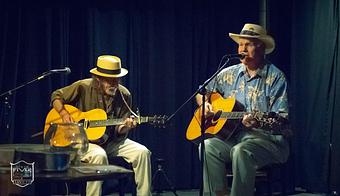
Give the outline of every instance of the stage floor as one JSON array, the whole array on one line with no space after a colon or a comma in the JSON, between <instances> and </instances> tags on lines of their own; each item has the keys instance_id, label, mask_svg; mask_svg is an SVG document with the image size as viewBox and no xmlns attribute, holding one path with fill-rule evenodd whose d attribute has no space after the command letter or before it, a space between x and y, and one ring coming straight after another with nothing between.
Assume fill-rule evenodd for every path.
<instances>
[{"instance_id":1,"label":"stage floor","mask_svg":"<svg viewBox=\"0 0 340 196\"><path fill-rule=\"evenodd\" d=\"M178 190L176 192L178 196L198 196L199 194L199 190ZM321 194L303 193L297 193L295 194L291 194L288 196L325 196L328 194ZM167 192L165 192L158 194L154 193L153 196L174 196L174 193L166 191ZM109 195L105 195L108 196L118 196L118 194L111 194ZM126 196L131 196L131 194L127 193ZM279 193L278 195L280 195Z\"/></svg>"}]
</instances>

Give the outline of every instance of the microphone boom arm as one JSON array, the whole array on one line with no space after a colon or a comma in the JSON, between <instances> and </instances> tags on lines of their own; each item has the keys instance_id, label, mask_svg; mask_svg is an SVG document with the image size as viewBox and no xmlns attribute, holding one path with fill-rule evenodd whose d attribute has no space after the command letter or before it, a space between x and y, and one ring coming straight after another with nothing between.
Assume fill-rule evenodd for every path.
<instances>
[{"instance_id":1,"label":"microphone boom arm","mask_svg":"<svg viewBox=\"0 0 340 196\"><path fill-rule=\"evenodd\" d=\"M44 79L45 77L50 75L54 73L54 72L47 71L32 80L18 86L12 89L0 94L0 98L4 97L3 100L3 104L1 104L2 110L1 115L1 119L0 124L2 128L2 123L4 123L5 130L3 130L7 133L10 133L11 127L11 123L10 116L12 108L11 103L10 105L11 99L10 101L10 96L19 89L20 89L36 81Z\"/></svg>"},{"instance_id":2,"label":"microphone boom arm","mask_svg":"<svg viewBox=\"0 0 340 196\"><path fill-rule=\"evenodd\" d=\"M46 77L47 76L52 74L52 72L44 72L43 74L34 79L30 81L20 85L16 87L1 94L0 93L0 97L2 97L6 95L12 95L13 93L14 92L21 88L30 84L34 82L42 79Z\"/></svg>"},{"instance_id":3,"label":"microphone boom arm","mask_svg":"<svg viewBox=\"0 0 340 196\"><path fill-rule=\"evenodd\" d=\"M42 79L45 78L45 77L55 73L64 73L68 74L71 73L71 69L68 67L63 68L65 69L58 69L50 70L45 72L41 75L34 79L21 85L14 88L1 94L0 93L0 98L6 95L10 95L17 90L25 86L34 82Z\"/></svg>"}]
</instances>

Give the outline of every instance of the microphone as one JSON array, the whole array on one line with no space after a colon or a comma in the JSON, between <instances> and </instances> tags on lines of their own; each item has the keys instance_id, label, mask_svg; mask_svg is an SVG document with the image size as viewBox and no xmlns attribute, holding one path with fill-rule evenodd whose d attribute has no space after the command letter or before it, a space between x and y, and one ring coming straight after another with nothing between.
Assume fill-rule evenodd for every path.
<instances>
[{"instance_id":1,"label":"microphone","mask_svg":"<svg viewBox=\"0 0 340 196\"><path fill-rule=\"evenodd\" d=\"M243 59L246 55L242 53L240 54L228 54L224 56L227 58L236 58Z\"/></svg>"},{"instance_id":2,"label":"microphone","mask_svg":"<svg viewBox=\"0 0 340 196\"><path fill-rule=\"evenodd\" d=\"M66 67L62 69L54 69L47 72L54 73L63 73L67 74L71 73L71 69L68 67Z\"/></svg>"}]
</instances>

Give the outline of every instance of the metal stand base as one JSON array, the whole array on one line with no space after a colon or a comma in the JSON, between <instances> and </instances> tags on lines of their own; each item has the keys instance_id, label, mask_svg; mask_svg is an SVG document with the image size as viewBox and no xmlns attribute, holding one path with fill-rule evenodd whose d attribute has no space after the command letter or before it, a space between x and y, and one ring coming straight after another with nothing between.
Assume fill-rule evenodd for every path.
<instances>
[{"instance_id":1,"label":"metal stand base","mask_svg":"<svg viewBox=\"0 0 340 196\"><path fill-rule=\"evenodd\" d=\"M176 190L170 181L165 172L163 169L163 165L162 164L164 163L164 159L158 159L156 160L157 166L157 170L153 176L152 181L153 193L156 193L153 195L161 195L161 194L164 190L161 185L156 183L160 183L162 179L163 178L167 184L167 185L173 193L176 196L178 196L176 192Z\"/></svg>"}]
</instances>

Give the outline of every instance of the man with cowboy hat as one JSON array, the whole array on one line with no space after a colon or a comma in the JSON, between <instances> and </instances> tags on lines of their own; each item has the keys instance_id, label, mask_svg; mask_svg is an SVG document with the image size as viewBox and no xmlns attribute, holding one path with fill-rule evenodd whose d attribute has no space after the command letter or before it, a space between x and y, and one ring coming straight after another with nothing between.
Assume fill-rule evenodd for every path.
<instances>
[{"instance_id":1,"label":"man with cowboy hat","mask_svg":"<svg viewBox=\"0 0 340 196\"><path fill-rule=\"evenodd\" d=\"M151 169L150 158L151 152L144 146L127 138L128 133L132 128L136 127L136 122L131 115L132 112L131 107L132 100L130 92L127 88L120 84L120 78L126 75L129 71L121 67L121 61L119 57L108 55L98 56L96 67L90 70L92 78L77 81L70 85L53 92L51 96L51 102L54 108L60 115L64 122L74 122L69 112L65 109L64 104L71 104L84 112L98 108L102 109L107 112L108 118L125 118L124 124L113 127L107 127L108 140L105 144L105 150L100 146L96 144L90 143L88 151L80 160L96 164L108 164L108 157L113 156L122 156L127 162L131 163L135 174L135 179L137 186L137 194L145 196L151 195L150 189L151 183ZM102 182L97 181L93 182L89 182L87 186L87 195L100 195Z\"/></svg>"},{"instance_id":2,"label":"man with cowboy hat","mask_svg":"<svg viewBox=\"0 0 340 196\"><path fill-rule=\"evenodd\" d=\"M243 116L242 121L237 122L232 130L227 128L228 124L214 137L205 140L204 183L204 193L207 195L223 195L227 194L226 170L226 163L232 163L233 180L230 195L235 196L248 196L253 195L255 180L256 169L272 163L282 163L287 160L289 153L289 146L285 135L274 135L266 132L259 122L252 113ZM206 88L209 96L212 92L218 92L225 98L235 98L238 103L243 107L245 112L251 112L258 111L263 112L288 113L287 84L284 74L274 65L265 59L265 54L271 53L275 47L275 43L273 38L267 34L266 30L261 26L254 24L245 24L240 34L229 33L229 35L238 45L238 53L242 55L241 63L225 68L217 75L216 79L211 81ZM214 111L211 104L208 100L206 103L206 114L211 115ZM202 105L202 95L198 94L196 98L198 105Z\"/></svg>"}]
</instances>

